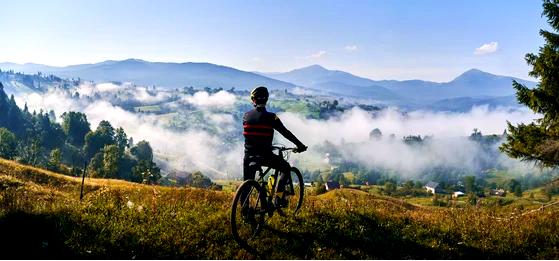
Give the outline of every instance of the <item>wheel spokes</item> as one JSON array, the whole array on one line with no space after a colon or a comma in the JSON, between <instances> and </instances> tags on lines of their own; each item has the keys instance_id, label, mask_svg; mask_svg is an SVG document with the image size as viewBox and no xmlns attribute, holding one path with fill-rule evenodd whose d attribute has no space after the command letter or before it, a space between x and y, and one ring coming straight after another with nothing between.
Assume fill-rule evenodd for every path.
<instances>
[{"instance_id":1,"label":"wheel spokes","mask_svg":"<svg viewBox=\"0 0 559 261\"><path fill-rule=\"evenodd\" d=\"M264 219L262 208L262 203L259 192L259 189L252 184L246 182L245 186L238 191L239 195L235 195L237 199L234 203L234 215L232 223L233 234L236 240L243 244L248 244L259 232Z\"/></svg>"}]
</instances>

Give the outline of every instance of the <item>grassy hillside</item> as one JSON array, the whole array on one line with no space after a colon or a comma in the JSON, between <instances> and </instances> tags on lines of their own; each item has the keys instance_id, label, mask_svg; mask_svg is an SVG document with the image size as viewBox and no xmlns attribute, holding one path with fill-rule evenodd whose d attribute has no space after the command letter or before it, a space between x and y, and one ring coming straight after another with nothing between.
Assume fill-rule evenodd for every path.
<instances>
[{"instance_id":1,"label":"grassy hillside","mask_svg":"<svg viewBox=\"0 0 559 261\"><path fill-rule=\"evenodd\" d=\"M232 193L189 188L175 188L141 185L116 180L86 179L85 200L79 201L80 179L61 175L0 159L0 253L3 258L168 258L225 259L263 258L282 259L376 259L424 258L433 259L458 258L465 259L490 258L494 259L559 258L559 218L556 206L522 215L515 215L539 207L535 204L522 210L476 207L456 208L444 208L417 206L393 198L376 196L357 190L346 189L308 197L298 218L283 218L275 215L261 235L262 244L257 247L257 252L248 252L237 245L230 236L228 216Z\"/></svg>"}]
</instances>

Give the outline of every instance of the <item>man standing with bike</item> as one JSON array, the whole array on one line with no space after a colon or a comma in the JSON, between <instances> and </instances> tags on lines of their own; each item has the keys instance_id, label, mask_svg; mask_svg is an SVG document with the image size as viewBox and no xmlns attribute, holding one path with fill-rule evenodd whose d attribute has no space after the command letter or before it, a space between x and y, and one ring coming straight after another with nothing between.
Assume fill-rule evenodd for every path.
<instances>
[{"instance_id":1,"label":"man standing with bike","mask_svg":"<svg viewBox=\"0 0 559 261\"><path fill-rule=\"evenodd\" d=\"M256 88L252 91L250 96L254 109L244 114L243 121L243 134L245 138L245 152L243 166L243 176L244 180L255 179L255 169L251 167L251 163L256 161L260 164L276 169L281 172L278 182L278 188L276 192L276 199L274 200L276 207L283 207L286 203L283 194L285 188L286 176L290 174L291 165L280 156L273 154L272 149L274 130L276 130L286 138L298 147L293 151L296 153L305 151L308 148L292 134L283 124L276 114L267 111L265 107L269 97L269 93L266 87L261 86Z\"/></svg>"}]
</instances>

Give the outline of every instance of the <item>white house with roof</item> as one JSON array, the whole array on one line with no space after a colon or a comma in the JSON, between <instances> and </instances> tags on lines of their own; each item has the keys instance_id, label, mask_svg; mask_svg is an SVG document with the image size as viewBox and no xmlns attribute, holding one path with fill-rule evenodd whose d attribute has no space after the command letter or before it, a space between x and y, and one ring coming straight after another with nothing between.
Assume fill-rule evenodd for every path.
<instances>
[{"instance_id":1,"label":"white house with roof","mask_svg":"<svg viewBox=\"0 0 559 261\"><path fill-rule=\"evenodd\" d=\"M431 181L427 183L424 187L427 191L433 194L435 194L437 192L437 188L439 184L439 183Z\"/></svg>"},{"instance_id":2,"label":"white house with roof","mask_svg":"<svg viewBox=\"0 0 559 261\"><path fill-rule=\"evenodd\" d=\"M455 191L454 193L453 191L452 198L457 198L465 195L465 193L461 191Z\"/></svg>"}]
</instances>

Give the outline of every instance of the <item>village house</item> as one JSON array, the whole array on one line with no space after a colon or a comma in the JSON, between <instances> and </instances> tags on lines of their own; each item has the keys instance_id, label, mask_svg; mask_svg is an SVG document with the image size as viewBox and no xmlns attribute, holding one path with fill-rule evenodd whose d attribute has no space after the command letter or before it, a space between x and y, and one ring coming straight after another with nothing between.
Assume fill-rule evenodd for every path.
<instances>
[{"instance_id":1,"label":"village house","mask_svg":"<svg viewBox=\"0 0 559 261\"><path fill-rule=\"evenodd\" d=\"M433 194L434 194L438 191L437 188L439 184L439 183L431 181L427 183L424 187L427 191Z\"/></svg>"},{"instance_id":2,"label":"village house","mask_svg":"<svg viewBox=\"0 0 559 261\"><path fill-rule=\"evenodd\" d=\"M506 191L503 189L493 189L490 191L490 195L495 196L501 196L501 197L506 195Z\"/></svg>"},{"instance_id":3,"label":"village house","mask_svg":"<svg viewBox=\"0 0 559 261\"><path fill-rule=\"evenodd\" d=\"M463 196L465 196L465 193L461 191L455 191L454 193L453 191L452 198L457 198Z\"/></svg>"},{"instance_id":4,"label":"village house","mask_svg":"<svg viewBox=\"0 0 559 261\"><path fill-rule=\"evenodd\" d=\"M327 182L326 182L325 186L327 191L332 191L330 190L338 189L340 188L340 184L338 182L334 181L329 181Z\"/></svg>"}]
</instances>

